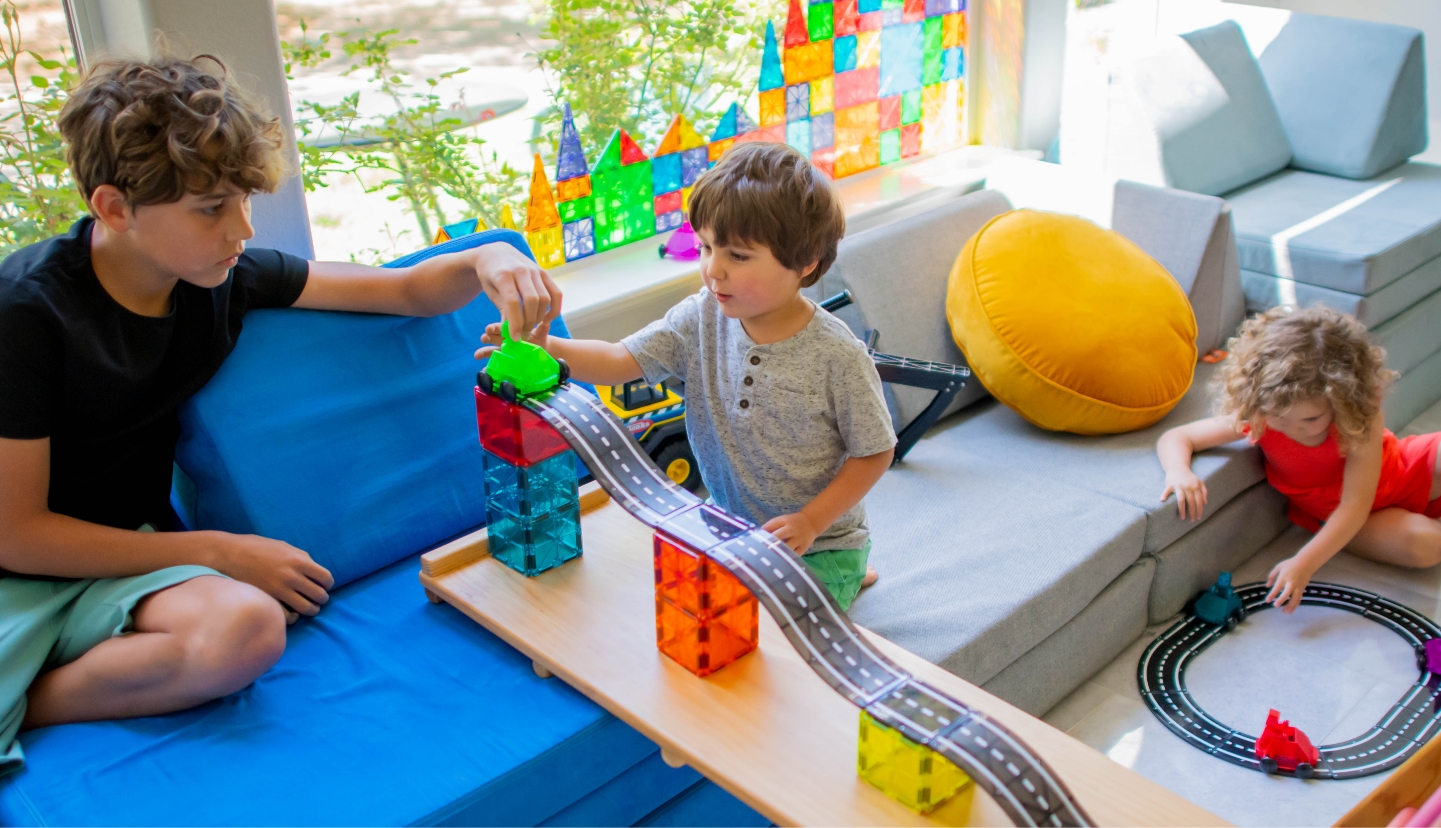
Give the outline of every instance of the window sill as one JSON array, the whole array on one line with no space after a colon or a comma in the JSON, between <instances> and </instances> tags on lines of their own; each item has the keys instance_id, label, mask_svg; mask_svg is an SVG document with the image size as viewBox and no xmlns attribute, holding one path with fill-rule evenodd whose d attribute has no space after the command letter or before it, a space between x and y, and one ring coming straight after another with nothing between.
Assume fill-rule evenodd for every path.
<instances>
[{"instance_id":1,"label":"window sill","mask_svg":"<svg viewBox=\"0 0 1441 828\"><path fill-rule=\"evenodd\" d=\"M551 273L564 295L564 317L573 336L615 341L643 327L701 286L698 263L661 258L657 252L668 234L663 234L553 269ZM844 178L834 185L845 206L848 236L874 229L954 199L979 188L995 158L1015 153L990 147L970 146Z\"/></svg>"}]
</instances>

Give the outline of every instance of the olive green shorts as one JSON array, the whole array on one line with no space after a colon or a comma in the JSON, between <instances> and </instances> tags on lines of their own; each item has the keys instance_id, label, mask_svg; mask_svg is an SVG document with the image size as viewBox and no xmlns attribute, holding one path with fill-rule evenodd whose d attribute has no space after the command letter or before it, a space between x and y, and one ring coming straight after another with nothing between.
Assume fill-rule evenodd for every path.
<instances>
[{"instance_id":1,"label":"olive green shorts","mask_svg":"<svg viewBox=\"0 0 1441 828\"><path fill-rule=\"evenodd\" d=\"M48 580L19 577L0 577L0 777L21 768L24 757L16 737L26 710L26 691L39 674L75 661L99 643L133 630L132 610L146 596L203 575L224 576L210 568L199 566L177 566L140 576L106 579Z\"/></svg>"},{"instance_id":2,"label":"olive green shorts","mask_svg":"<svg viewBox=\"0 0 1441 828\"><path fill-rule=\"evenodd\" d=\"M862 547L857 549L831 550L807 553L801 557L811 571L825 586L843 610L848 610L859 591L866 572L871 543L869 538Z\"/></svg>"}]
</instances>

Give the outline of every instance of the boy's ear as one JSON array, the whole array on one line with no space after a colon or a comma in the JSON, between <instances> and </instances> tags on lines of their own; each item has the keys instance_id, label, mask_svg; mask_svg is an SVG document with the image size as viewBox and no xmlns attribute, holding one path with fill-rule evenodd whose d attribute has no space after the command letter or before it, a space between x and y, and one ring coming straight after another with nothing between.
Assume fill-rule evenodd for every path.
<instances>
[{"instance_id":1,"label":"boy's ear","mask_svg":"<svg viewBox=\"0 0 1441 828\"><path fill-rule=\"evenodd\" d=\"M818 267L819 261L818 259L801 268L800 274L801 272L801 278L804 279L810 275Z\"/></svg>"},{"instance_id":2,"label":"boy's ear","mask_svg":"<svg viewBox=\"0 0 1441 828\"><path fill-rule=\"evenodd\" d=\"M129 225L133 218L133 211L123 193L113 185L103 183L93 191L89 199L91 211L96 219L112 231L122 233L129 229Z\"/></svg>"}]
</instances>

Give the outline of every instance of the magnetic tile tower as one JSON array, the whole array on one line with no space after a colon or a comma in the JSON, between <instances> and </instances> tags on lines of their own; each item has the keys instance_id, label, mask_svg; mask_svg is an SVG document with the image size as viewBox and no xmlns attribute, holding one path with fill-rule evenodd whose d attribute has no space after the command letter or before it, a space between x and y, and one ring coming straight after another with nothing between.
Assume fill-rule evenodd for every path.
<instances>
[{"instance_id":1,"label":"magnetic tile tower","mask_svg":"<svg viewBox=\"0 0 1441 828\"><path fill-rule=\"evenodd\" d=\"M699 135L683 115L677 113L651 159L654 200L655 230L657 234L678 228L688 207L690 189L711 164L706 140Z\"/></svg>"},{"instance_id":2,"label":"magnetic tile tower","mask_svg":"<svg viewBox=\"0 0 1441 828\"><path fill-rule=\"evenodd\" d=\"M576 457L562 436L536 413L476 388L477 423L482 447L489 553L507 566L527 576L535 576L582 554Z\"/></svg>"},{"instance_id":3,"label":"magnetic tile tower","mask_svg":"<svg viewBox=\"0 0 1441 828\"><path fill-rule=\"evenodd\" d=\"M595 206L590 172L569 105L564 104L562 130L556 170L556 192L560 218L563 228L563 253L566 261L574 261L596 253Z\"/></svg>"},{"instance_id":4,"label":"magnetic tile tower","mask_svg":"<svg viewBox=\"0 0 1441 828\"><path fill-rule=\"evenodd\" d=\"M615 131L593 167L588 165L569 106L565 106L553 197L542 167L536 166L526 229L547 244L545 267L572 261L679 227L688 205L689 190L701 173L737 142L764 141L790 144L835 179L962 143L964 136L964 79L967 39L966 0L827 0L805 4L790 0L783 38L768 22L763 45L757 123L733 103L706 142L683 116L677 114L651 158L622 130Z\"/></svg>"},{"instance_id":5,"label":"magnetic tile tower","mask_svg":"<svg viewBox=\"0 0 1441 828\"><path fill-rule=\"evenodd\" d=\"M657 649L699 677L705 677L758 648L759 601L737 578L701 550L749 529L706 504L680 514L654 533L654 559ZM699 539L699 545L685 538Z\"/></svg>"}]
</instances>

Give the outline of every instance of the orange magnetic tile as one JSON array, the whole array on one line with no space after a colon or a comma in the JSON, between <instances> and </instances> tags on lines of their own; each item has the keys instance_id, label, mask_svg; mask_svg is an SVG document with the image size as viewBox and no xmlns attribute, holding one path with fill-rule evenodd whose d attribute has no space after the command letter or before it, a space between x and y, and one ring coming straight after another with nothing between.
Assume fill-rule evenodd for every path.
<instances>
[{"instance_id":1,"label":"orange magnetic tile","mask_svg":"<svg viewBox=\"0 0 1441 828\"><path fill-rule=\"evenodd\" d=\"M654 154L663 155L679 152L701 146L706 143L682 114L676 114Z\"/></svg>"},{"instance_id":2,"label":"orange magnetic tile","mask_svg":"<svg viewBox=\"0 0 1441 828\"><path fill-rule=\"evenodd\" d=\"M919 22L925 18L925 0L903 0L903 22L908 23Z\"/></svg>"},{"instance_id":3,"label":"orange magnetic tile","mask_svg":"<svg viewBox=\"0 0 1441 828\"><path fill-rule=\"evenodd\" d=\"M557 202L562 202L574 200L591 194L592 188L590 175L580 177L558 182L555 189Z\"/></svg>"},{"instance_id":4,"label":"orange magnetic tile","mask_svg":"<svg viewBox=\"0 0 1441 828\"><path fill-rule=\"evenodd\" d=\"M833 53L833 40L823 40L786 49L783 56L784 72L786 83L792 85L818 79L834 73Z\"/></svg>"},{"instance_id":5,"label":"orange magnetic tile","mask_svg":"<svg viewBox=\"0 0 1441 828\"><path fill-rule=\"evenodd\" d=\"M786 107L785 96L786 90L783 86L777 89L761 92L759 97L760 101L759 118L761 128L785 123Z\"/></svg>"},{"instance_id":6,"label":"orange magnetic tile","mask_svg":"<svg viewBox=\"0 0 1441 828\"><path fill-rule=\"evenodd\" d=\"M540 154L535 152L528 208L525 229L527 233L552 227L560 228L560 219L553 193L545 173Z\"/></svg>"},{"instance_id":7,"label":"orange magnetic tile","mask_svg":"<svg viewBox=\"0 0 1441 828\"><path fill-rule=\"evenodd\" d=\"M810 106L810 113L813 117L833 110L833 77L829 75L810 82L809 100Z\"/></svg>"},{"instance_id":8,"label":"orange magnetic tile","mask_svg":"<svg viewBox=\"0 0 1441 828\"><path fill-rule=\"evenodd\" d=\"M657 598L656 605L657 646L660 651L700 678L708 676L756 649L758 642L758 601L751 595L748 601L732 606L724 612L707 619L695 618L665 599Z\"/></svg>"},{"instance_id":9,"label":"orange magnetic tile","mask_svg":"<svg viewBox=\"0 0 1441 828\"><path fill-rule=\"evenodd\" d=\"M736 138L732 137L708 143L708 158L711 163L718 161L723 154L727 150L736 142Z\"/></svg>"},{"instance_id":10,"label":"orange magnetic tile","mask_svg":"<svg viewBox=\"0 0 1441 828\"><path fill-rule=\"evenodd\" d=\"M961 41L964 23L964 13L955 13L942 16L942 49L954 48L963 45Z\"/></svg>"},{"instance_id":11,"label":"orange magnetic tile","mask_svg":"<svg viewBox=\"0 0 1441 828\"><path fill-rule=\"evenodd\" d=\"M857 32L857 68L880 67L880 30L875 30Z\"/></svg>"}]
</instances>

